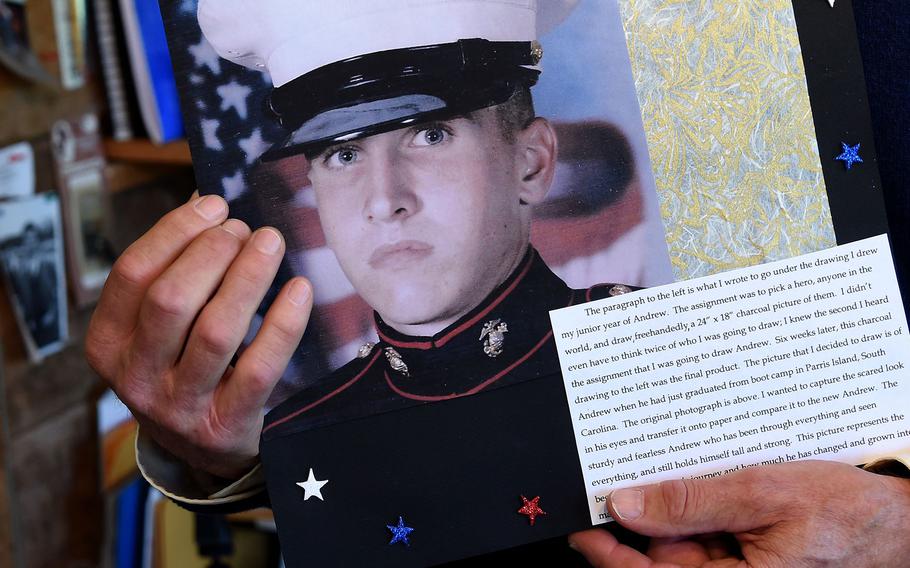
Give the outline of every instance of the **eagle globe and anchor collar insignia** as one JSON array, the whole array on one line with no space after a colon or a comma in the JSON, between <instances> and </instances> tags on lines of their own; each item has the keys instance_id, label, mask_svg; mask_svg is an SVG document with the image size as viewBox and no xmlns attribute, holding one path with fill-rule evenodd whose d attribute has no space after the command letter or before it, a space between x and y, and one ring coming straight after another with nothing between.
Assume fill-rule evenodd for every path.
<instances>
[{"instance_id":1,"label":"eagle globe and anchor collar insignia","mask_svg":"<svg viewBox=\"0 0 910 568\"><path fill-rule=\"evenodd\" d=\"M377 344L374 342L367 342L358 348L357 359L364 359L368 357L372 354L373 350Z\"/></svg>"},{"instance_id":2,"label":"eagle globe and anchor collar insignia","mask_svg":"<svg viewBox=\"0 0 910 568\"><path fill-rule=\"evenodd\" d=\"M621 284L617 284L610 287L608 292L609 296L613 297L623 295L629 293L633 291L630 287Z\"/></svg>"},{"instance_id":3,"label":"eagle globe and anchor collar insignia","mask_svg":"<svg viewBox=\"0 0 910 568\"><path fill-rule=\"evenodd\" d=\"M483 350L485 354L492 358L499 356L502 352L506 332L508 332L508 328L507 323L501 321L501 319L496 319L487 322L482 328L479 340L483 340Z\"/></svg>"},{"instance_id":4,"label":"eagle globe and anchor collar insignia","mask_svg":"<svg viewBox=\"0 0 910 568\"><path fill-rule=\"evenodd\" d=\"M404 361L398 351L391 347L385 347L384 352L391 368L395 371L402 374L406 377L410 376L407 364Z\"/></svg>"}]
</instances>

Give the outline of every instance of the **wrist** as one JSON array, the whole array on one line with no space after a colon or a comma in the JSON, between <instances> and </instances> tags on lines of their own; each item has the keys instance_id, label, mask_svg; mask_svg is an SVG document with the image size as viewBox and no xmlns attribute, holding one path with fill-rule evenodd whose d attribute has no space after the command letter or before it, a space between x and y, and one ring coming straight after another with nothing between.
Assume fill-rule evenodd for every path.
<instances>
[{"instance_id":1,"label":"wrist","mask_svg":"<svg viewBox=\"0 0 910 568\"><path fill-rule=\"evenodd\" d=\"M903 505L910 505L910 468L902 461L898 459L883 459L868 464L863 468L867 471L882 476L881 480L887 485L889 489L894 495L896 500ZM904 508L905 516L910 518L910 508Z\"/></svg>"},{"instance_id":2,"label":"wrist","mask_svg":"<svg viewBox=\"0 0 910 568\"><path fill-rule=\"evenodd\" d=\"M258 433L253 440L228 450L218 451L191 444L185 439L166 431L140 424L140 432L175 460L183 463L199 473L196 476L201 484L207 486L227 485L243 477L259 463L258 444Z\"/></svg>"},{"instance_id":3,"label":"wrist","mask_svg":"<svg viewBox=\"0 0 910 568\"><path fill-rule=\"evenodd\" d=\"M910 478L889 476L888 480L894 488L895 493L898 497L900 503L895 521L899 528L896 532L895 538L900 544L900 551L896 557L903 563L910 555L910 517Z\"/></svg>"},{"instance_id":4,"label":"wrist","mask_svg":"<svg viewBox=\"0 0 910 568\"><path fill-rule=\"evenodd\" d=\"M241 502L264 491L264 477L261 466L256 460L249 469L232 478L221 478L207 472L195 469L192 465L179 459L146 435L140 427L136 440L136 455L138 468L150 485L173 500L186 506L195 505L218 505Z\"/></svg>"},{"instance_id":5,"label":"wrist","mask_svg":"<svg viewBox=\"0 0 910 568\"><path fill-rule=\"evenodd\" d=\"M887 493L885 499L891 512L889 524L893 536L890 540L895 549L889 551L887 561L891 562L896 559L900 562L894 566L903 566L906 559L910 554L910 539L906 535L910 534L910 468L896 460L886 460L866 469L877 474ZM881 546L887 545L882 541Z\"/></svg>"},{"instance_id":6,"label":"wrist","mask_svg":"<svg viewBox=\"0 0 910 568\"><path fill-rule=\"evenodd\" d=\"M217 459L209 457L209 459L187 462L192 468L198 472L207 483L227 485L243 477L259 464L259 454L254 454L250 456L222 456Z\"/></svg>"},{"instance_id":7,"label":"wrist","mask_svg":"<svg viewBox=\"0 0 910 568\"><path fill-rule=\"evenodd\" d=\"M895 496L895 501L899 504L900 518L903 523L907 526L908 530L906 534L910 534L910 475L906 476L901 476L887 475L884 480L889 486ZM907 539L909 545L910 539Z\"/></svg>"}]
</instances>

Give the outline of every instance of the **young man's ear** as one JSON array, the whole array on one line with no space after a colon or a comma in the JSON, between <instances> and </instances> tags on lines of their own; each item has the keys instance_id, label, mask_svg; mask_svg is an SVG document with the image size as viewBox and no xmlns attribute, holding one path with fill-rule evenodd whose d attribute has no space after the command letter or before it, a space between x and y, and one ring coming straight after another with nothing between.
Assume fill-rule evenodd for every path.
<instances>
[{"instance_id":1,"label":"young man's ear","mask_svg":"<svg viewBox=\"0 0 910 568\"><path fill-rule=\"evenodd\" d=\"M520 189L520 198L523 203L534 205L544 200L551 186L555 171L558 148L558 143L556 134L552 126L546 119L537 117L527 127L517 133L516 145L518 164L517 172L519 177Z\"/></svg>"}]
</instances>

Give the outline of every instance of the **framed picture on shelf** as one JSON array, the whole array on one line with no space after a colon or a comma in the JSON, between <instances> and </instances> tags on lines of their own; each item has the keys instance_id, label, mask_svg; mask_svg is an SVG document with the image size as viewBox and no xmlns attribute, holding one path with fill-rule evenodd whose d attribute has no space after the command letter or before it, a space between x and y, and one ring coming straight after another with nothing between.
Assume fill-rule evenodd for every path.
<instances>
[{"instance_id":1,"label":"framed picture on shelf","mask_svg":"<svg viewBox=\"0 0 910 568\"><path fill-rule=\"evenodd\" d=\"M61 349L67 341L68 329L62 230L58 196L52 193L42 193L32 197L11 201L0 202L0 265L17 321L30 359L36 362Z\"/></svg>"},{"instance_id":2,"label":"framed picture on shelf","mask_svg":"<svg viewBox=\"0 0 910 568\"><path fill-rule=\"evenodd\" d=\"M62 201L63 224L66 236L66 257L71 287L76 305L82 307L92 302L97 298L111 268L114 257L106 233L109 210L109 198L104 171L105 162L102 151L98 117L93 113L87 113L77 117L58 121L52 126L51 145L54 162L56 178Z\"/></svg>"}]
</instances>

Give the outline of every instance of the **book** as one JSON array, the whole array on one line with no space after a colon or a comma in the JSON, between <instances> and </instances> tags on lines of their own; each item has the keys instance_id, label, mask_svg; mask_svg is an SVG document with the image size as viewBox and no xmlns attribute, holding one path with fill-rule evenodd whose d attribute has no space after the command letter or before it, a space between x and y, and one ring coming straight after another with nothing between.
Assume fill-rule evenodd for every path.
<instances>
[{"instance_id":1,"label":"book","mask_svg":"<svg viewBox=\"0 0 910 568\"><path fill-rule=\"evenodd\" d=\"M152 493L145 479L135 479L124 487L117 495L116 507L115 560L113 567L118 568L132 568L144 565L143 560L147 546L148 516L147 512Z\"/></svg>"},{"instance_id":2,"label":"book","mask_svg":"<svg viewBox=\"0 0 910 568\"><path fill-rule=\"evenodd\" d=\"M111 125L112 138L119 141L132 139L134 134L130 117L129 86L124 76L124 68L118 44L117 36L119 23L111 0L96 0L93 5L96 37Z\"/></svg>"},{"instance_id":3,"label":"book","mask_svg":"<svg viewBox=\"0 0 910 568\"><path fill-rule=\"evenodd\" d=\"M181 138L183 134L183 124L180 112L175 81L160 13L156 2L148 0L119 0L121 19L124 29L133 81L143 122L151 140L159 144Z\"/></svg>"},{"instance_id":4,"label":"book","mask_svg":"<svg viewBox=\"0 0 910 568\"><path fill-rule=\"evenodd\" d=\"M100 438L101 479L102 487L105 492L112 492L121 487L137 475L135 452L135 438L138 426L127 408L112 391L106 390L97 401L98 430Z\"/></svg>"},{"instance_id":5,"label":"book","mask_svg":"<svg viewBox=\"0 0 910 568\"><path fill-rule=\"evenodd\" d=\"M85 0L53 0L52 4L55 33L60 72L61 83L65 90L79 89L85 85L85 77L87 69L86 56L86 5Z\"/></svg>"}]
</instances>

